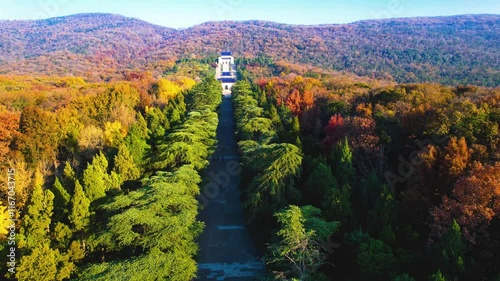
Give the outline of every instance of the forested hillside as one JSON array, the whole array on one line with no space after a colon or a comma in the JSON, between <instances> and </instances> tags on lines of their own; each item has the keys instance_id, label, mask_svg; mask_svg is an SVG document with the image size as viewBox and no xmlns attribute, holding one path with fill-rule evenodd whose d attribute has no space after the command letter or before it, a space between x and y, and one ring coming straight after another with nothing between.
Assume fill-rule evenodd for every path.
<instances>
[{"instance_id":1,"label":"forested hillside","mask_svg":"<svg viewBox=\"0 0 500 281\"><path fill-rule=\"evenodd\" d=\"M48 75L81 75L98 80L105 80L110 76L115 76L121 70L139 67L144 67L142 58L156 48L170 36L174 35L175 30L150 24L143 21L110 14L82 14L75 16L63 17L37 21L1 21L0 28L0 64L10 63L2 67L2 73L22 73Z\"/></svg>"},{"instance_id":2,"label":"forested hillside","mask_svg":"<svg viewBox=\"0 0 500 281\"><path fill-rule=\"evenodd\" d=\"M237 22L211 22L181 30L176 30L152 25L142 21L109 14L86 14L38 21L0 21L0 72L6 74L78 75L97 80L121 79L126 71L152 71L155 77L180 58L203 57L209 55L215 56L222 49L228 48L239 57L254 57L263 54L277 60L285 60L292 63L309 64L331 70L345 71L360 75L393 80L400 83L417 82L439 82L450 85L469 84L488 86L500 85L499 59L500 39L500 17L496 15L484 15L363 21L350 24L311 26L299 26L257 21Z\"/></svg>"}]
</instances>

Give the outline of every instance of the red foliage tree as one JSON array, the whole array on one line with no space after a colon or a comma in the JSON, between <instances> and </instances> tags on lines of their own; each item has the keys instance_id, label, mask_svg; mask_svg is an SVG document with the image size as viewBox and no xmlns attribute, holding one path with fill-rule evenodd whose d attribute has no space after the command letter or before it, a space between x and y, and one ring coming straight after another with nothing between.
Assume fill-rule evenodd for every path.
<instances>
[{"instance_id":1,"label":"red foliage tree","mask_svg":"<svg viewBox=\"0 0 500 281\"><path fill-rule=\"evenodd\" d=\"M326 135L326 136L323 142L327 147L328 149L332 145L336 143L345 137L345 123L343 117L339 114L334 114L330 119L325 129Z\"/></svg>"},{"instance_id":2,"label":"red foliage tree","mask_svg":"<svg viewBox=\"0 0 500 281\"><path fill-rule=\"evenodd\" d=\"M261 90L264 90L265 89L268 82L268 80L264 78L260 78L256 80L255 83L259 86Z\"/></svg>"},{"instance_id":3,"label":"red foliage tree","mask_svg":"<svg viewBox=\"0 0 500 281\"><path fill-rule=\"evenodd\" d=\"M23 111L20 118L20 129L21 135L16 141L18 149L24 153L26 159L30 164L35 165L42 160L51 160L55 159L55 155L58 142L58 136L59 132L55 120L54 114L42 110L36 107L26 107Z\"/></svg>"}]
</instances>

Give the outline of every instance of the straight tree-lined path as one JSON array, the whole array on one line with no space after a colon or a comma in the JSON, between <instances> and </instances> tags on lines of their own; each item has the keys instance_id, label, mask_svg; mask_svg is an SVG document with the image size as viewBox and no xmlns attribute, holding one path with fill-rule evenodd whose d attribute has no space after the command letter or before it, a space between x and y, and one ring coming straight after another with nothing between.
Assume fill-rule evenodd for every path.
<instances>
[{"instance_id":1,"label":"straight tree-lined path","mask_svg":"<svg viewBox=\"0 0 500 281\"><path fill-rule=\"evenodd\" d=\"M198 260L198 280L236 280L240 281L247 280L255 280L264 275L264 265L259 256L247 229L243 206L240 197L239 185L241 170L235 137L235 126L233 115L232 99L229 95L223 99L217 132L218 145L207 171L210 182L202 188L200 200L203 207L198 218L205 223L205 229L199 240L200 250Z\"/></svg>"}]
</instances>

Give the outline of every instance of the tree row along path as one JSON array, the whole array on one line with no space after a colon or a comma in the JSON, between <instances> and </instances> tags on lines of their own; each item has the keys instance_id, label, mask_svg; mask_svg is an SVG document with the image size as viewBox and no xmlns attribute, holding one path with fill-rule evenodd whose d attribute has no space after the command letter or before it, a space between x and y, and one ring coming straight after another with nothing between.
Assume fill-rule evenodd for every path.
<instances>
[{"instance_id":1,"label":"tree row along path","mask_svg":"<svg viewBox=\"0 0 500 281\"><path fill-rule=\"evenodd\" d=\"M232 101L230 95L224 97L221 106L221 112L217 132L218 145L206 173L210 180L201 190L200 202L203 208L200 212L199 219L205 223L205 229L199 239L198 274L198 280L255 280L264 275L264 264L259 256L247 229L243 205L240 198L239 186L241 170L235 137L235 126Z\"/></svg>"}]
</instances>

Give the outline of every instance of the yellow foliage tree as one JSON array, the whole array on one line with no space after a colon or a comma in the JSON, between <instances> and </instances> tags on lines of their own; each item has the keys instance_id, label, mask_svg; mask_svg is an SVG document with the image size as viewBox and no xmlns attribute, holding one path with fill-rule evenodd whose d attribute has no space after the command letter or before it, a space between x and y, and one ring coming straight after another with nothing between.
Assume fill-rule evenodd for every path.
<instances>
[{"instance_id":1,"label":"yellow foliage tree","mask_svg":"<svg viewBox=\"0 0 500 281\"><path fill-rule=\"evenodd\" d=\"M173 82L167 79L160 79L158 82L158 92L157 96L159 101L162 102L168 103L168 101L176 97L182 90L180 86Z\"/></svg>"},{"instance_id":2,"label":"yellow foliage tree","mask_svg":"<svg viewBox=\"0 0 500 281\"><path fill-rule=\"evenodd\" d=\"M104 134L102 129L98 127L92 125L85 127L80 133L80 134L78 138L78 144L81 149L102 149L104 142L103 134Z\"/></svg>"},{"instance_id":3,"label":"yellow foliage tree","mask_svg":"<svg viewBox=\"0 0 500 281\"><path fill-rule=\"evenodd\" d=\"M10 224L10 218L9 213L7 207L3 206L3 202L0 201L0 241L5 239L7 234L8 234L8 230L7 228Z\"/></svg>"},{"instance_id":4,"label":"yellow foliage tree","mask_svg":"<svg viewBox=\"0 0 500 281\"><path fill-rule=\"evenodd\" d=\"M56 120L57 124L60 129L59 131L61 139L70 138L78 138L79 133L83 129L84 125L79 119L81 114L75 109L67 107L61 109L57 111Z\"/></svg>"},{"instance_id":5,"label":"yellow foliage tree","mask_svg":"<svg viewBox=\"0 0 500 281\"><path fill-rule=\"evenodd\" d=\"M123 130L122 125L120 122L107 122L105 123L104 136L104 140L106 145L116 147L123 141L123 137L125 136L126 132Z\"/></svg>"},{"instance_id":6,"label":"yellow foliage tree","mask_svg":"<svg viewBox=\"0 0 500 281\"><path fill-rule=\"evenodd\" d=\"M128 107L124 105L119 105L121 106L114 107L111 112L110 117L110 122L117 122L121 123L122 127L122 132L126 134L126 131L127 133L129 127L136 122L136 111L132 108Z\"/></svg>"},{"instance_id":7,"label":"yellow foliage tree","mask_svg":"<svg viewBox=\"0 0 500 281\"><path fill-rule=\"evenodd\" d=\"M8 167L15 170L14 178L15 182L16 204L16 209L21 210L27 202L33 188L33 170L28 167L27 163L23 160L17 159L8 162ZM7 187L8 188L7 184L0 185L2 189L1 191L4 195L8 193Z\"/></svg>"},{"instance_id":8,"label":"yellow foliage tree","mask_svg":"<svg viewBox=\"0 0 500 281\"><path fill-rule=\"evenodd\" d=\"M187 77L182 77L178 82L182 90L189 90L194 86L196 85L196 81Z\"/></svg>"}]
</instances>

